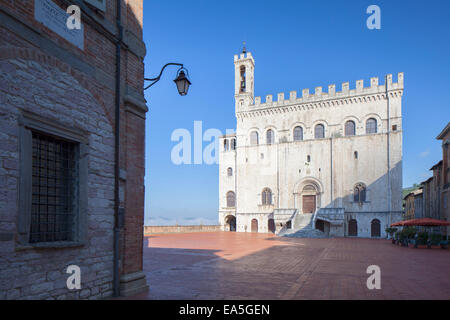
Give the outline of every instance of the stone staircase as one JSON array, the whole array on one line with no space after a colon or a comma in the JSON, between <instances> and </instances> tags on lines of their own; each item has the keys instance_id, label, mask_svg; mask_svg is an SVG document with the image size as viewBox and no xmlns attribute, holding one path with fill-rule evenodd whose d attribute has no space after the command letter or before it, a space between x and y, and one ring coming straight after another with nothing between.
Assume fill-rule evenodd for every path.
<instances>
[{"instance_id":1,"label":"stone staircase","mask_svg":"<svg viewBox=\"0 0 450 320\"><path fill-rule=\"evenodd\" d=\"M292 228L284 230L284 232L278 234L279 236L299 238L327 238L326 234L319 230L315 229L314 222L314 214L304 214L297 211L295 215L292 220Z\"/></svg>"}]
</instances>

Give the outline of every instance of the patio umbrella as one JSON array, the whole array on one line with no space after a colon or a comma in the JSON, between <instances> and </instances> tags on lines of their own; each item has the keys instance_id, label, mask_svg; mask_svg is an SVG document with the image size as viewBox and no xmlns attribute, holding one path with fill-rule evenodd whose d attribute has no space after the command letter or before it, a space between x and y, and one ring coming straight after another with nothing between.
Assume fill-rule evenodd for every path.
<instances>
[{"instance_id":1,"label":"patio umbrella","mask_svg":"<svg viewBox=\"0 0 450 320\"><path fill-rule=\"evenodd\" d=\"M450 226L450 222L436 219L426 218L421 218L419 219L414 219L402 221L391 224L391 226Z\"/></svg>"}]
</instances>

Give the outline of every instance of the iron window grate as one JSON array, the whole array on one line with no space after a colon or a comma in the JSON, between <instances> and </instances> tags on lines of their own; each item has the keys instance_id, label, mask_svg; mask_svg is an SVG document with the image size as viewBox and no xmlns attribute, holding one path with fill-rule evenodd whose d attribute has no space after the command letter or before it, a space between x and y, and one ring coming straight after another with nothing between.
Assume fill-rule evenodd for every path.
<instances>
[{"instance_id":1,"label":"iron window grate","mask_svg":"<svg viewBox=\"0 0 450 320\"><path fill-rule=\"evenodd\" d=\"M30 243L43 242L66 241L72 241L76 194L75 182L77 171L76 156L77 144L36 132L32 132L32 201L31 218Z\"/></svg>"}]
</instances>

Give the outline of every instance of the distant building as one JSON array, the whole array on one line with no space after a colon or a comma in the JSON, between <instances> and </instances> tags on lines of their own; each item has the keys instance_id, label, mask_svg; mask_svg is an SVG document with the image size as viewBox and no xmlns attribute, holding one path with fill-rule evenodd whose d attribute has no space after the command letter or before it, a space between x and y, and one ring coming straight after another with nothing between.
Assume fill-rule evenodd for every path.
<instances>
[{"instance_id":1,"label":"distant building","mask_svg":"<svg viewBox=\"0 0 450 320\"><path fill-rule=\"evenodd\" d=\"M418 189L413 191L409 193L404 197L405 203L405 207L404 220L415 219L424 217L423 216L423 190L424 189L420 188Z\"/></svg>"},{"instance_id":2,"label":"distant building","mask_svg":"<svg viewBox=\"0 0 450 320\"><path fill-rule=\"evenodd\" d=\"M236 134L223 136L220 140L219 193L219 220L224 230L235 230L239 232L265 232L288 233L315 228L330 236L385 237L385 229L393 222L401 220L402 210L402 115L403 73L399 73L397 82L393 81L392 75L386 76L386 84L380 85L377 77L370 78L369 86L365 87L362 80L358 80L352 89L347 81L339 91L335 84L328 85L328 92L322 91L322 87L316 87L314 93L304 88L299 98L296 91L291 91L286 99L284 93L278 93L274 101L272 95L267 95L264 101L254 95L254 82L255 62L251 52L244 52L234 57L235 71L235 111L237 123Z\"/></svg>"},{"instance_id":3,"label":"distant building","mask_svg":"<svg viewBox=\"0 0 450 320\"><path fill-rule=\"evenodd\" d=\"M144 141L146 105L143 88L145 46L142 40L143 0L122 0L110 1L88 0L40 0L20 1L0 0L0 299L98 299L110 297L117 288L123 296L148 289L142 267L144 196ZM81 10L81 29L70 30L66 25L68 5L78 5ZM66 282L70 274L66 273L69 265L75 265L81 268L81 289L68 289ZM121 135L117 135L115 110L119 106ZM119 162L115 161L115 150L120 150ZM116 136L120 141L120 149L116 147Z\"/></svg>"},{"instance_id":4,"label":"distant building","mask_svg":"<svg viewBox=\"0 0 450 320\"><path fill-rule=\"evenodd\" d=\"M442 141L442 151L443 155L441 172L442 176L441 181L441 217L447 221L450 221L450 147L449 149L450 141L450 121L437 137L437 139ZM450 227L447 227L446 234L450 236Z\"/></svg>"},{"instance_id":5,"label":"distant building","mask_svg":"<svg viewBox=\"0 0 450 320\"><path fill-rule=\"evenodd\" d=\"M450 196L450 153L449 149L450 139L450 124L449 122L436 139L442 140L442 148L443 158L430 169L433 173L432 177L421 183L423 190L423 209L424 217L428 217L443 220L450 221L450 210L449 206ZM440 230L445 234L450 234L450 230L448 227L444 227ZM435 232L439 230L439 228L435 228Z\"/></svg>"}]
</instances>

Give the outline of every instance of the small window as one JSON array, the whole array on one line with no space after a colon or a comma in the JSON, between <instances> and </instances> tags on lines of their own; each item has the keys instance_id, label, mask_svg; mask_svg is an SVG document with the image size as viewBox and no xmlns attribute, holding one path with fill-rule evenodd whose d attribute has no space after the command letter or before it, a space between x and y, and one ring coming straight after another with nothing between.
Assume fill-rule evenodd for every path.
<instances>
[{"instance_id":1,"label":"small window","mask_svg":"<svg viewBox=\"0 0 450 320\"><path fill-rule=\"evenodd\" d=\"M311 162L311 156L309 155L307 155L307 161L308 163Z\"/></svg>"},{"instance_id":2,"label":"small window","mask_svg":"<svg viewBox=\"0 0 450 320\"><path fill-rule=\"evenodd\" d=\"M265 188L262 193L262 204L265 205L271 205L272 203L272 193L270 189L269 188Z\"/></svg>"},{"instance_id":3,"label":"small window","mask_svg":"<svg viewBox=\"0 0 450 320\"><path fill-rule=\"evenodd\" d=\"M246 92L246 71L245 66L241 66L240 71L240 75L241 79L240 84L240 92L242 93Z\"/></svg>"},{"instance_id":4,"label":"small window","mask_svg":"<svg viewBox=\"0 0 450 320\"><path fill-rule=\"evenodd\" d=\"M227 203L227 207L235 207L235 193L233 191L229 191L228 193L227 191L226 199Z\"/></svg>"},{"instance_id":5,"label":"small window","mask_svg":"<svg viewBox=\"0 0 450 320\"><path fill-rule=\"evenodd\" d=\"M229 146L228 141L226 138L224 141L224 151L228 151L229 150Z\"/></svg>"},{"instance_id":6,"label":"small window","mask_svg":"<svg viewBox=\"0 0 450 320\"><path fill-rule=\"evenodd\" d=\"M325 137L325 130L324 125L320 124L319 124L315 126L315 137L316 139L320 139Z\"/></svg>"},{"instance_id":7,"label":"small window","mask_svg":"<svg viewBox=\"0 0 450 320\"><path fill-rule=\"evenodd\" d=\"M358 159L358 151L354 151L354 159Z\"/></svg>"},{"instance_id":8,"label":"small window","mask_svg":"<svg viewBox=\"0 0 450 320\"><path fill-rule=\"evenodd\" d=\"M257 131L252 131L250 135L250 144L253 145L257 145L259 144L259 140L258 133Z\"/></svg>"},{"instance_id":9,"label":"small window","mask_svg":"<svg viewBox=\"0 0 450 320\"><path fill-rule=\"evenodd\" d=\"M392 125L392 131L397 131L397 125Z\"/></svg>"},{"instance_id":10,"label":"small window","mask_svg":"<svg viewBox=\"0 0 450 320\"><path fill-rule=\"evenodd\" d=\"M230 166L228 169L227 167L227 176L232 176L233 174L233 170Z\"/></svg>"},{"instance_id":11,"label":"small window","mask_svg":"<svg viewBox=\"0 0 450 320\"><path fill-rule=\"evenodd\" d=\"M298 126L294 128L293 133L294 141L299 141L303 140L303 128L299 126Z\"/></svg>"},{"instance_id":12,"label":"small window","mask_svg":"<svg viewBox=\"0 0 450 320\"><path fill-rule=\"evenodd\" d=\"M345 123L345 136L354 136L355 134L355 122L350 120Z\"/></svg>"},{"instance_id":13,"label":"small window","mask_svg":"<svg viewBox=\"0 0 450 320\"><path fill-rule=\"evenodd\" d=\"M377 133L377 120L373 118L369 118L366 122L366 134L372 134Z\"/></svg>"},{"instance_id":14,"label":"small window","mask_svg":"<svg viewBox=\"0 0 450 320\"><path fill-rule=\"evenodd\" d=\"M273 130L269 129L268 131L267 129L266 136L267 144L273 144L274 142L274 134Z\"/></svg>"},{"instance_id":15,"label":"small window","mask_svg":"<svg viewBox=\"0 0 450 320\"><path fill-rule=\"evenodd\" d=\"M236 150L236 139L234 138L235 139L231 139L231 150Z\"/></svg>"}]
</instances>

